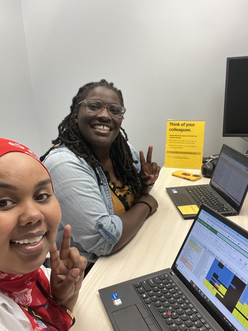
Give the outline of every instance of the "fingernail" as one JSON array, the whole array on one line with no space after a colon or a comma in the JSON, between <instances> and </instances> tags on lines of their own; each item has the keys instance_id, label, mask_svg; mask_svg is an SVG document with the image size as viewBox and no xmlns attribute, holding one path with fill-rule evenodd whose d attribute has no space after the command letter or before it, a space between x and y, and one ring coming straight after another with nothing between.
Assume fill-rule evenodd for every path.
<instances>
[{"instance_id":1,"label":"fingernail","mask_svg":"<svg viewBox=\"0 0 248 331\"><path fill-rule=\"evenodd\" d=\"M79 269L74 269L71 271L71 275L74 277L77 277L78 279L79 273Z\"/></svg>"}]
</instances>

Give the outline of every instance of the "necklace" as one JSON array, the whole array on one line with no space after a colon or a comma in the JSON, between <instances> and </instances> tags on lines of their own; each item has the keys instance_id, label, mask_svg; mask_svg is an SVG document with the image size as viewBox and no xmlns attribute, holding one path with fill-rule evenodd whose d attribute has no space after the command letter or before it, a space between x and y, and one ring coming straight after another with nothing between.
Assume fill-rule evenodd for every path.
<instances>
[{"instance_id":1,"label":"necklace","mask_svg":"<svg viewBox=\"0 0 248 331\"><path fill-rule=\"evenodd\" d=\"M132 193L131 190L130 185L124 195L123 196L112 182L109 182L109 186L110 188L113 192L118 198L121 202L125 208L126 212L127 211L131 208L130 207L127 201L127 195L131 193Z\"/></svg>"}]
</instances>

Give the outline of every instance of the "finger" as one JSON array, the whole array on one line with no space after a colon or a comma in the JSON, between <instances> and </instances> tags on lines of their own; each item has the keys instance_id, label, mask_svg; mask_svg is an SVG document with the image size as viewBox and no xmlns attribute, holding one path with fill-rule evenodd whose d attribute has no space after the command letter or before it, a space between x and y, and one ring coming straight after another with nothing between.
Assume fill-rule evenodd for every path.
<instances>
[{"instance_id":1,"label":"finger","mask_svg":"<svg viewBox=\"0 0 248 331\"><path fill-rule=\"evenodd\" d=\"M81 287L84 277L84 273L80 274L79 274L75 280L74 285L74 294L78 293Z\"/></svg>"},{"instance_id":2,"label":"finger","mask_svg":"<svg viewBox=\"0 0 248 331\"><path fill-rule=\"evenodd\" d=\"M72 247L69 249L69 253L68 256L71 262L70 264L71 264L70 268L72 269L73 268L80 268L80 255L78 249L76 247Z\"/></svg>"},{"instance_id":3,"label":"finger","mask_svg":"<svg viewBox=\"0 0 248 331\"><path fill-rule=\"evenodd\" d=\"M50 266L52 270L58 267L60 260L56 244L55 242L50 250Z\"/></svg>"},{"instance_id":4,"label":"finger","mask_svg":"<svg viewBox=\"0 0 248 331\"><path fill-rule=\"evenodd\" d=\"M81 272L84 272L87 266L87 262L88 262L86 258L84 256L80 256L80 266Z\"/></svg>"},{"instance_id":5,"label":"finger","mask_svg":"<svg viewBox=\"0 0 248 331\"><path fill-rule=\"evenodd\" d=\"M152 157L153 146L149 146L148 148L147 157L147 163L151 163Z\"/></svg>"},{"instance_id":6,"label":"finger","mask_svg":"<svg viewBox=\"0 0 248 331\"><path fill-rule=\"evenodd\" d=\"M80 280L80 272L79 268L73 268L66 276L66 277L63 281L63 288L69 288L71 285Z\"/></svg>"},{"instance_id":7,"label":"finger","mask_svg":"<svg viewBox=\"0 0 248 331\"><path fill-rule=\"evenodd\" d=\"M159 175L161 168L160 166L157 166L156 174Z\"/></svg>"},{"instance_id":8,"label":"finger","mask_svg":"<svg viewBox=\"0 0 248 331\"><path fill-rule=\"evenodd\" d=\"M154 163L153 161L152 165L151 170L152 168L152 173L155 174L157 174L159 172L160 168L155 161Z\"/></svg>"},{"instance_id":9,"label":"finger","mask_svg":"<svg viewBox=\"0 0 248 331\"><path fill-rule=\"evenodd\" d=\"M71 237L71 227L70 225L66 225L64 229L63 237L61 246L60 251L60 259L65 260L63 259L67 259L69 254L70 249Z\"/></svg>"},{"instance_id":10,"label":"finger","mask_svg":"<svg viewBox=\"0 0 248 331\"><path fill-rule=\"evenodd\" d=\"M85 270L87 266L87 259L85 257L81 256L80 255L79 270L79 271L80 278L81 276L83 280L85 274Z\"/></svg>"},{"instance_id":11,"label":"finger","mask_svg":"<svg viewBox=\"0 0 248 331\"><path fill-rule=\"evenodd\" d=\"M143 151L141 151L139 152L140 158L141 168L143 168L144 167L146 162L145 159Z\"/></svg>"},{"instance_id":12,"label":"finger","mask_svg":"<svg viewBox=\"0 0 248 331\"><path fill-rule=\"evenodd\" d=\"M86 266L87 266L87 259L85 257L81 256L80 257L80 265L79 269L76 270L79 270L79 274L76 279L75 286L75 293L80 290L81 285L84 278ZM74 275L75 277L75 274Z\"/></svg>"}]
</instances>

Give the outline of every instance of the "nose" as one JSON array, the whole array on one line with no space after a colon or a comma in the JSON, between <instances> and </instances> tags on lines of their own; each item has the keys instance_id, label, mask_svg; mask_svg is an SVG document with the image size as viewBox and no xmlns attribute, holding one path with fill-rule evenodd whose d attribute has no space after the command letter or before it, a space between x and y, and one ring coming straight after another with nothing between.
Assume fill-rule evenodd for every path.
<instances>
[{"instance_id":1,"label":"nose","mask_svg":"<svg viewBox=\"0 0 248 331\"><path fill-rule=\"evenodd\" d=\"M98 116L102 117L106 117L111 119L112 118L110 114L109 110L107 106L103 106L102 110L101 111L98 115Z\"/></svg>"},{"instance_id":2,"label":"nose","mask_svg":"<svg viewBox=\"0 0 248 331\"><path fill-rule=\"evenodd\" d=\"M21 208L21 210L18 221L20 226L33 225L37 223L41 222L44 220L44 216L42 212L40 210L34 200L31 202L25 203Z\"/></svg>"}]
</instances>

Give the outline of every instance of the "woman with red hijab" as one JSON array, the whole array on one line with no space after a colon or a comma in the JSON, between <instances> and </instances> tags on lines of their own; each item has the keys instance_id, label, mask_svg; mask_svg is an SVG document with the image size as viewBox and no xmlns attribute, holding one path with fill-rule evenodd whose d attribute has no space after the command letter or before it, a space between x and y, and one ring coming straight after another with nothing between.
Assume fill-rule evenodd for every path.
<instances>
[{"instance_id":1,"label":"woman with red hijab","mask_svg":"<svg viewBox=\"0 0 248 331\"><path fill-rule=\"evenodd\" d=\"M60 207L55 197L51 179L47 170L36 155L24 145L0 137L0 263L0 326L1 330L67 331L75 321L71 311L75 304L84 275L84 271L87 262L85 258L80 256L76 248L70 248L70 241L71 229L69 225L65 227L62 246L60 252L58 253L55 241L61 217ZM48 252L50 252L50 259L51 269L44 268L43 263Z\"/></svg>"}]
</instances>

